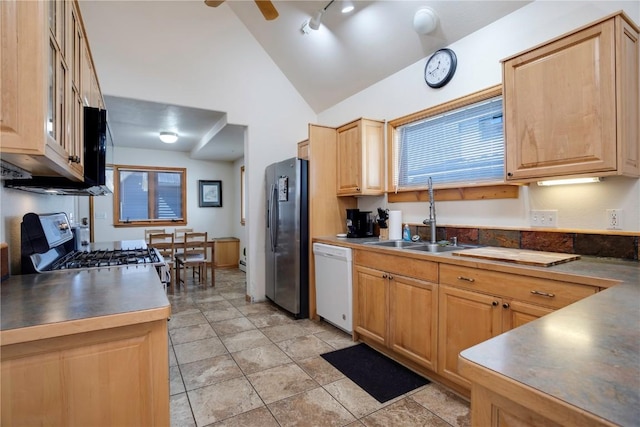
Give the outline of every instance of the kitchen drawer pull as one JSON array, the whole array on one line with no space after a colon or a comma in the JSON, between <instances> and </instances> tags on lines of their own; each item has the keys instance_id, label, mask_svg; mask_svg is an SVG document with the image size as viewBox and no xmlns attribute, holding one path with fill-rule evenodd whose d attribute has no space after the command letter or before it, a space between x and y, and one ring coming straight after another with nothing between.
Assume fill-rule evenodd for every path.
<instances>
[{"instance_id":1,"label":"kitchen drawer pull","mask_svg":"<svg viewBox=\"0 0 640 427\"><path fill-rule=\"evenodd\" d=\"M388 275L387 274L383 274L382 277L383 279L387 279L388 277Z\"/></svg>"},{"instance_id":2,"label":"kitchen drawer pull","mask_svg":"<svg viewBox=\"0 0 640 427\"><path fill-rule=\"evenodd\" d=\"M475 280L474 278L470 278L462 276L458 276L457 279L460 280L471 282L474 282Z\"/></svg>"},{"instance_id":3,"label":"kitchen drawer pull","mask_svg":"<svg viewBox=\"0 0 640 427\"><path fill-rule=\"evenodd\" d=\"M551 293L544 292L535 290L531 290L531 294L543 296L552 298L555 297L555 294Z\"/></svg>"}]
</instances>

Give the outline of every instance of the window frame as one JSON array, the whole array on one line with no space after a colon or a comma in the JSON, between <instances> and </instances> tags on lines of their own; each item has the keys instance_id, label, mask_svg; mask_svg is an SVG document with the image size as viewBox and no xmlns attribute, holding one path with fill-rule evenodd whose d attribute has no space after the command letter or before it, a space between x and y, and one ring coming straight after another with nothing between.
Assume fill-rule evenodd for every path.
<instances>
[{"instance_id":1,"label":"window frame","mask_svg":"<svg viewBox=\"0 0 640 427\"><path fill-rule=\"evenodd\" d=\"M387 147L387 193L389 202L424 201L425 186L417 186L413 188L395 189L395 178L397 174L397 149L395 144L398 127L419 121L495 97L502 95L502 85L496 85L486 89L398 118L388 122ZM436 200L465 200L495 198L513 198L518 196L517 186L506 184L504 177L500 180L479 183L447 185L436 185ZM475 188L486 188L487 191L470 191ZM463 190L468 187L470 190Z\"/></svg>"},{"instance_id":2,"label":"window frame","mask_svg":"<svg viewBox=\"0 0 640 427\"><path fill-rule=\"evenodd\" d=\"M183 226L187 224L187 172L186 168L167 167L128 165L115 165L109 165L113 172L113 227L134 227L157 226ZM152 220L154 219L125 221L120 218L120 175L121 171L134 172L145 172L150 173L166 172L181 173L181 209L183 214L183 218L178 220L168 220L164 219Z\"/></svg>"}]
</instances>

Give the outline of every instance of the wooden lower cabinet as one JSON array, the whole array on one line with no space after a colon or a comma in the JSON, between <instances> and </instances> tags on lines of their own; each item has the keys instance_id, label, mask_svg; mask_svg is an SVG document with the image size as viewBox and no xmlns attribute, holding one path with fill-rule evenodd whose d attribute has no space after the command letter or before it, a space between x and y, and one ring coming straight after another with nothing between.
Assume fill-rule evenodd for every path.
<instances>
[{"instance_id":1,"label":"wooden lower cabinet","mask_svg":"<svg viewBox=\"0 0 640 427\"><path fill-rule=\"evenodd\" d=\"M523 325L539 318L554 311L552 308L537 306L517 301L503 302L503 309L509 309L503 311L503 331L507 331Z\"/></svg>"},{"instance_id":2,"label":"wooden lower cabinet","mask_svg":"<svg viewBox=\"0 0 640 427\"><path fill-rule=\"evenodd\" d=\"M10 345L2 346L1 381L1 425L143 426L169 426L168 347L167 319L157 321Z\"/></svg>"},{"instance_id":3,"label":"wooden lower cabinet","mask_svg":"<svg viewBox=\"0 0 640 427\"><path fill-rule=\"evenodd\" d=\"M376 342L381 345L387 346L388 308L389 290L387 273L369 268L363 267L355 265L355 287L354 294L355 300L354 309L354 331Z\"/></svg>"},{"instance_id":4,"label":"wooden lower cabinet","mask_svg":"<svg viewBox=\"0 0 640 427\"><path fill-rule=\"evenodd\" d=\"M471 383L458 373L458 356L460 352L466 349L507 331L539 318L554 311L554 309L512 300L444 285L440 285L439 292L439 373L443 376L468 389L472 388Z\"/></svg>"},{"instance_id":5,"label":"wooden lower cabinet","mask_svg":"<svg viewBox=\"0 0 640 427\"><path fill-rule=\"evenodd\" d=\"M212 239L215 241L214 264L216 268L237 268L239 261L239 239L230 237L226 238L218 238Z\"/></svg>"},{"instance_id":6,"label":"wooden lower cabinet","mask_svg":"<svg viewBox=\"0 0 640 427\"><path fill-rule=\"evenodd\" d=\"M439 337L438 374L470 390L471 383L458 373L458 355L463 350L493 337L502 332L502 313L499 307L502 302L500 298L448 286L440 285L439 290Z\"/></svg>"},{"instance_id":7,"label":"wooden lower cabinet","mask_svg":"<svg viewBox=\"0 0 640 427\"><path fill-rule=\"evenodd\" d=\"M425 367L435 371L436 367L438 297L437 284L395 275L390 278L390 323L389 345L392 350Z\"/></svg>"},{"instance_id":8,"label":"wooden lower cabinet","mask_svg":"<svg viewBox=\"0 0 640 427\"><path fill-rule=\"evenodd\" d=\"M437 342L437 284L366 267L355 265L355 294L354 331L359 334L428 369L435 370Z\"/></svg>"}]
</instances>

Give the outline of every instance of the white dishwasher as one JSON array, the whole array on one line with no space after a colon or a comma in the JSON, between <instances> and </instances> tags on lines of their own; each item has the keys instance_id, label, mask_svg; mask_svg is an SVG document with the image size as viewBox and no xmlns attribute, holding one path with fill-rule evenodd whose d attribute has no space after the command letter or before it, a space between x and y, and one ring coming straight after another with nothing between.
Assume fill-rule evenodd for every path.
<instances>
[{"instance_id":1,"label":"white dishwasher","mask_svg":"<svg viewBox=\"0 0 640 427\"><path fill-rule=\"evenodd\" d=\"M313 250L315 261L316 296L317 314L321 316L328 322L349 333L352 331L352 249L318 243L313 243Z\"/></svg>"}]
</instances>

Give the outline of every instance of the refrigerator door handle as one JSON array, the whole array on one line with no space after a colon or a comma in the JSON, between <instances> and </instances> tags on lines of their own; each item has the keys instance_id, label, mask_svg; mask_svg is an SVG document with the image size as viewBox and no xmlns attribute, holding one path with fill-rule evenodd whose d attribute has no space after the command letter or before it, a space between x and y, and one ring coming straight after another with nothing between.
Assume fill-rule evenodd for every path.
<instances>
[{"instance_id":1,"label":"refrigerator door handle","mask_svg":"<svg viewBox=\"0 0 640 427\"><path fill-rule=\"evenodd\" d=\"M279 206L277 198L278 194L277 193L278 190L276 185L273 185L272 192L271 196L272 196L271 200L272 206L271 210L272 218L272 224L271 228L272 238L272 246L274 251L278 244L278 216L279 218L278 206Z\"/></svg>"},{"instance_id":2,"label":"refrigerator door handle","mask_svg":"<svg viewBox=\"0 0 640 427\"><path fill-rule=\"evenodd\" d=\"M273 252L275 249L274 238L275 240L274 231L273 215L274 203L274 195L276 189L274 184L272 184L270 190L269 200L268 207L268 222L267 226L269 229L269 237L270 247Z\"/></svg>"}]
</instances>

